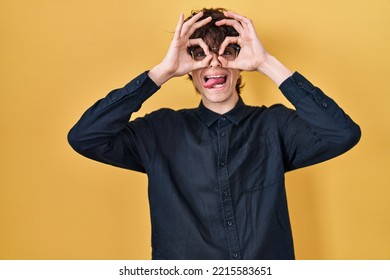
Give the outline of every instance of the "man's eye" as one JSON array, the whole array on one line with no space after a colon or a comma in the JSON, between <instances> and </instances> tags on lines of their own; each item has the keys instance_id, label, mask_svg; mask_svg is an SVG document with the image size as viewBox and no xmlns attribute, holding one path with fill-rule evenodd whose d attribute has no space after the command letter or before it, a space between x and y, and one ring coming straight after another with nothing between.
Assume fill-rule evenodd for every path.
<instances>
[{"instance_id":1,"label":"man's eye","mask_svg":"<svg viewBox=\"0 0 390 280\"><path fill-rule=\"evenodd\" d=\"M224 55L234 55L236 52L234 48L232 47L226 47L224 51Z\"/></svg>"},{"instance_id":2,"label":"man's eye","mask_svg":"<svg viewBox=\"0 0 390 280\"><path fill-rule=\"evenodd\" d=\"M206 55L203 49L201 48L195 48L195 49L191 51L191 55L194 60L199 61L203 60L206 56Z\"/></svg>"},{"instance_id":3,"label":"man's eye","mask_svg":"<svg viewBox=\"0 0 390 280\"><path fill-rule=\"evenodd\" d=\"M222 55L225 59L230 60L234 60L238 55L239 51L239 47L234 46L230 45L226 47Z\"/></svg>"},{"instance_id":4,"label":"man's eye","mask_svg":"<svg viewBox=\"0 0 390 280\"><path fill-rule=\"evenodd\" d=\"M203 50L204 49L198 49L193 52L194 54L194 56L199 57L205 56L205 54Z\"/></svg>"}]
</instances>

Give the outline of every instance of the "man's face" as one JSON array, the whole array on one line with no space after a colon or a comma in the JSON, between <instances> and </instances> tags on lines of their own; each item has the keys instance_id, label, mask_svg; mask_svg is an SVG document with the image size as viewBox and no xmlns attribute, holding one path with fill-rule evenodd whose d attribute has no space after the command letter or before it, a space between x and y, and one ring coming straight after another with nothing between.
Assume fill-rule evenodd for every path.
<instances>
[{"instance_id":1,"label":"man's face","mask_svg":"<svg viewBox=\"0 0 390 280\"><path fill-rule=\"evenodd\" d=\"M207 67L192 71L190 74L192 77L193 84L200 93L202 97L203 104L208 108L212 110L217 111L220 106L233 108L238 99L238 94L236 90L236 85L240 75L240 70L228 68L224 68L218 58L217 54L212 53L213 57L208 67Z\"/></svg>"}]
</instances>

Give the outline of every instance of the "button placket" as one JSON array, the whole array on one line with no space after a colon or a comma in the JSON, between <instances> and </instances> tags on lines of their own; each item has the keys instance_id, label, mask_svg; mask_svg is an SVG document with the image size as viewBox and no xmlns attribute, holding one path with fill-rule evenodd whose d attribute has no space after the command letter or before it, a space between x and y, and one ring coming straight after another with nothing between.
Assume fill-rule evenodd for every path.
<instances>
[{"instance_id":1,"label":"button placket","mask_svg":"<svg viewBox=\"0 0 390 280\"><path fill-rule=\"evenodd\" d=\"M231 197L231 193L228 172L228 164L227 159L228 157L229 139L227 131L228 131L228 126L232 124L227 120L227 118L223 116L218 120L218 149L219 147L218 162L219 167L218 170L218 182L220 191L220 195L222 211L223 215L225 232L227 240L229 255L231 259L240 259L238 237L237 228L236 230L233 202Z\"/></svg>"}]
</instances>

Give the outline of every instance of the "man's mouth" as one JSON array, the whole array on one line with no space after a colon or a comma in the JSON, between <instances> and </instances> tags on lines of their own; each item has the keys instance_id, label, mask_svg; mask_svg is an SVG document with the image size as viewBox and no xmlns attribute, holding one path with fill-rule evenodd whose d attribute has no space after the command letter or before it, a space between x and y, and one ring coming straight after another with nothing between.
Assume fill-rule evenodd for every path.
<instances>
[{"instance_id":1,"label":"man's mouth","mask_svg":"<svg viewBox=\"0 0 390 280\"><path fill-rule=\"evenodd\" d=\"M226 83L227 77L228 76L222 75L211 75L209 76L205 76L204 78L204 82L206 82L202 85L206 88L221 88Z\"/></svg>"}]
</instances>

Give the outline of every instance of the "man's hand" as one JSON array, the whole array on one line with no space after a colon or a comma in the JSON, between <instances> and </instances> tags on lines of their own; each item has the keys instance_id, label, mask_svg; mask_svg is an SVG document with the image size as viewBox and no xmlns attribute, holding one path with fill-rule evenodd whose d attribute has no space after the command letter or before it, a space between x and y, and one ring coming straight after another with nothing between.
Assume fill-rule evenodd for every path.
<instances>
[{"instance_id":1,"label":"man's hand","mask_svg":"<svg viewBox=\"0 0 390 280\"><path fill-rule=\"evenodd\" d=\"M232 12L225 12L224 15L233 19L224 19L216 22L216 26L228 25L234 27L239 34L239 37L226 37L224 41L221 45L219 51L220 56L218 57L224 68L231 68L248 71L257 71L263 73L274 81L278 86L287 78L292 75L292 72L288 69L274 57L272 56L266 51L257 35L253 24L251 20L245 17ZM221 56L228 44L238 44L241 49L238 57L234 60L228 61Z\"/></svg>"},{"instance_id":2,"label":"man's hand","mask_svg":"<svg viewBox=\"0 0 390 280\"><path fill-rule=\"evenodd\" d=\"M220 55L224 52L225 48L230 44L238 44L241 49L238 57L232 61L227 61L221 56L218 58L226 68L232 68L249 71L258 71L267 58L268 54L257 36L255 29L251 20L245 17L232 12L225 12L224 15L233 19L225 19L215 22L217 26L227 25L233 27L239 34L239 36L226 37L219 50Z\"/></svg>"},{"instance_id":3,"label":"man's hand","mask_svg":"<svg viewBox=\"0 0 390 280\"><path fill-rule=\"evenodd\" d=\"M206 44L201 38L195 39L190 39L190 37L195 30L211 21L211 17L206 18L198 22L197 21L202 17L203 13L201 11L186 22L184 22L184 14L180 15L179 21L176 27L173 39L166 55L162 62L149 71L149 76L156 84L160 86L168 80L172 78L184 75L194 70L208 66L212 57ZM193 45L197 45L201 47L207 56L201 61L195 61L188 53L188 47Z\"/></svg>"}]
</instances>

